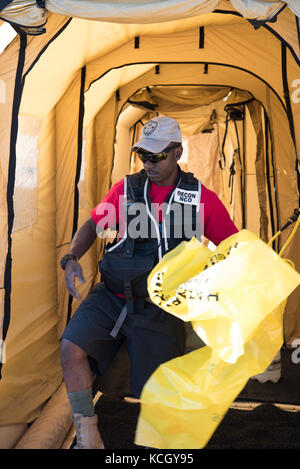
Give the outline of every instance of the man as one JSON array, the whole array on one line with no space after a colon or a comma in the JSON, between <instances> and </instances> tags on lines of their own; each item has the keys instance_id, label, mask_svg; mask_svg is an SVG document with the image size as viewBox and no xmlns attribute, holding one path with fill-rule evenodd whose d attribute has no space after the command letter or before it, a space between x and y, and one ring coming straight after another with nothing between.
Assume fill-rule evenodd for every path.
<instances>
[{"instance_id":1,"label":"man","mask_svg":"<svg viewBox=\"0 0 300 469\"><path fill-rule=\"evenodd\" d=\"M103 443L97 429L97 420L92 403L92 381L90 364L94 363L94 371L102 374L126 338L131 365L131 395L138 398L146 381L159 365L184 353L185 338L183 321L160 309L149 300L147 289L147 275L164 254L194 235L201 237L201 232L216 245L237 231L226 209L216 195L205 187L189 173L183 172L177 164L182 154L182 138L179 124L175 120L162 116L153 119L144 125L141 138L133 147L143 163L145 169L136 174L128 176L114 185L99 205L92 210L91 216L79 229L73 239L68 253L62 260L68 292L75 297L79 298L74 279L84 282L80 265L78 261L90 247L98 235L102 236L107 228L117 228L118 238L107 248L100 265L102 283L98 284L78 308L68 325L62 337L61 347L64 378L72 409L76 430L78 448L104 448Z\"/></svg>"}]
</instances>

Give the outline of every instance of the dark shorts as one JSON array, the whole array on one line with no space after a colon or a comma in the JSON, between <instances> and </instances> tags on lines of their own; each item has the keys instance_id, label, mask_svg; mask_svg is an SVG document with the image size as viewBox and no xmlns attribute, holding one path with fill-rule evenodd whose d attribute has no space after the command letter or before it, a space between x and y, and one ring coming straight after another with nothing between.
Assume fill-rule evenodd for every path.
<instances>
[{"instance_id":1,"label":"dark shorts","mask_svg":"<svg viewBox=\"0 0 300 469\"><path fill-rule=\"evenodd\" d=\"M103 374L126 339L130 362L131 374L130 379L132 396L139 397L145 383L157 367L161 364L184 353L185 342L184 323L174 316L165 312L151 302L145 301L143 307L137 308L133 314L128 313L119 333L114 338L111 333L123 307L126 303L125 299L118 298L101 284L97 285L78 308L68 324L62 336L74 343L84 350L96 365L98 374Z\"/></svg>"}]
</instances>

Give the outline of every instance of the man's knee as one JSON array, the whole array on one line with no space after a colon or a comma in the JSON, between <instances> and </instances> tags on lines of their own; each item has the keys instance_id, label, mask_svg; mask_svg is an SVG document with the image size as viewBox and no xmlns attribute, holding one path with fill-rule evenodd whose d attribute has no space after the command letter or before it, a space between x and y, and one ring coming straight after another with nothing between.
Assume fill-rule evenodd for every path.
<instances>
[{"instance_id":1,"label":"man's knee","mask_svg":"<svg viewBox=\"0 0 300 469\"><path fill-rule=\"evenodd\" d=\"M72 363L76 362L86 359L86 353L79 346L72 342L67 339L62 338L61 343L61 354L62 364L64 365L68 365L71 361Z\"/></svg>"}]
</instances>

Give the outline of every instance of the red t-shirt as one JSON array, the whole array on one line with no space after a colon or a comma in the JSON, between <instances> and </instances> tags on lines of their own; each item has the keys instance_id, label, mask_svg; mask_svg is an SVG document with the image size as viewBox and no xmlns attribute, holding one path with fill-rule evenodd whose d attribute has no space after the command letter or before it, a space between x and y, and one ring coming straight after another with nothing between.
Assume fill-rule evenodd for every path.
<instances>
[{"instance_id":1,"label":"red t-shirt","mask_svg":"<svg viewBox=\"0 0 300 469\"><path fill-rule=\"evenodd\" d=\"M216 194L212 191L208 189L202 184L201 197L201 204L204 204L204 236L216 245L225 239L238 231L236 227L231 219L227 210ZM113 185L102 201L91 211L91 216L96 224L101 228L105 229L109 227L115 228L116 224L122 219L122 211L120 217L120 207L122 207L122 201L124 198L124 179ZM174 189L175 185L167 186L158 186L149 180L150 184L149 194L153 204L163 204L170 192ZM159 217L163 213L159 211ZM122 233L119 234L122 238Z\"/></svg>"}]
</instances>

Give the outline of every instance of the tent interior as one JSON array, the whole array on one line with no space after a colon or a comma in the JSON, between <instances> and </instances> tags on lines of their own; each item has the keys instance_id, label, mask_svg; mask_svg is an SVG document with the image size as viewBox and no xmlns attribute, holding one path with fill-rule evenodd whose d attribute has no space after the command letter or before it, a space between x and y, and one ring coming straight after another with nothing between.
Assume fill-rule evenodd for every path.
<instances>
[{"instance_id":1,"label":"tent interior","mask_svg":"<svg viewBox=\"0 0 300 469\"><path fill-rule=\"evenodd\" d=\"M48 9L45 31L31 35L2 11L0 29L9 22L13 24L18 34L0 55L0 150L1 231L0 290L2 335L0 339L1 376L0 389L0 448L14 448L42 416L46 404L50 406L50 416L42 428L54 447L60 447L71 424L70 413L64 389L60 358L60 338L66 324L80 303L68 295L59 261L68 250L73 235L113 184L128 174L142 169L130 148L140 134L143 123L158 114L176 118L182 128L184 152L179 165L200 179L204 185L218 194L238 228L251 230L267 243L299 209L300 93L299 63L300 57L299 13L293 3L269 2L269 8L280 3L272 22L247 17L237 11L231 3L224 0L211 10L188 15L152 20L130 16L126 19L89 16L73 10L75 15L60 11L55 1L46 2ZM300 343L299 287L289 297L284 316L284 344L288 348ZM104 241L99 238L81 261L86 282L77 286L83 299L99 279L98 264L104 249ZM296 233L284 254L300 270L300 232ZM292 224L271 244L278 254L291 234ZM120 376L120 397L127 391L127 376ZM35 444L29 439L22 447ZM61 423L50 424L57 418Z\"/></svg>"}]
</instances>

